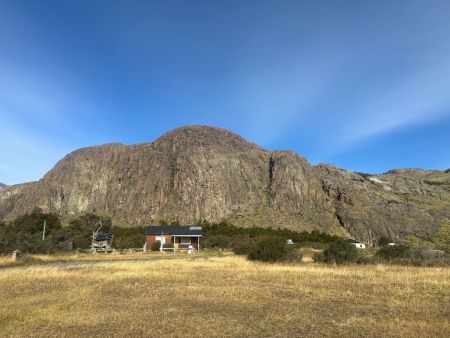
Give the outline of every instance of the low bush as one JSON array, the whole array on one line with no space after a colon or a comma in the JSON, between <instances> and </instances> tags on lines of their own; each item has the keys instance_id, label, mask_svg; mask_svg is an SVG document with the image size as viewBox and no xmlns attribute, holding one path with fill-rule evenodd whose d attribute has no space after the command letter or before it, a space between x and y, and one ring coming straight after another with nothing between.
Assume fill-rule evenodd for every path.
<instances>
[{"instance_id":1,"label":"low bush","mask_svg":"<svg viewBox=\"0 0 450 338\"><path fill-rule=\"evenodd\" d=\"M377 252L377 256L387 260L401 258L411 258L413 255L413 251L409 246L401 245L395 245L391 246L387 246L382 248Z\"/></svg>"},{"instance_id":2,"label":"low bush","mask_svg":"<svg viewBox=\"0 0 450 338\"><path fill-rule=\"evenodd\" d=\"M203 228L203 246L207 248L236 248L240 243L256 242L263 237L280 237L286 239L292 239L294 243L300 244L304 246L316 247L321 250L324 245L342 240L337 236L331 235L317 231L307 232L296 232L288 230L278 230L267 228L260 228L256 227L248 228L243 228L234 226L225 222L222 222L218 224L210 224L206 222L202 222L201 224Z\"/></svg>"},{"instance_id":3,"label":"low bush","mask_svg":"<svg viewBox=\"0 0 450 338\"><path fill-rule=\"evenodd\" d=\"M230 246L231 237L227 235L221 234L205 234L205 236L202 241L203 246L207 248L229 248Z\"/></svg>"},{"instance_id":4,"label":"low bush","mask_svg":"<svg viewBox=\"0 0 450 338\"><path fill-rule=\"evenodd\" d=\"M289 262L301 262L303 258L303 256L302 254L297 247L290 245L288 245L288 249L287 254L285 257L284 261Z\"/></svg>"},{"instance_id":5,"label":"low bush","mask_svg":"<svg viewBox=\"0 0 450 338\"><path fill-rule=\"evenodd\" d=\"M252 248L254 244L248 243L241 243L243 244L239 244L234 247L233 248L233 252L237 255L248 255Z\"/></svg>"},{"instance_id":6,"label":"low bush","mask_svg":"<svg viewBox=\"0 0 450 338\"><path fill-rule=\"evenodd\" d=\"M443 251L439 250L432 250L422 247L417 248L404 245L397 245L393 246L389 246L379 249L374 258L374 260L377 262L401 265L428 266L450 266L450 256Z\"/></svg>"},{"instance_id":7,"label":"low bush","mask_svg":"<svg viewBox=\"0 0 450 338\"><path fill-rule=\"evenodd\" d=\"M313 261L316 263L318 263L325 262L323 252L316 252L318 253L314 253L313 257Z\"/></svg>"},{"instance_id":8,"label":"low bush","mask_svg":"<svg viewBox=\"0 0 450 338\"><path fill-rule=\"evenodd\" d=\"M142 247L145 242L145 227L139 227L127 228L123 227L113 226L111 231L114 236L114 247L118 249L137 248Z\"/></svg>"},{"instance_id":9,"label":"low bush","mask_svg":"<svg viewBox=\"0 0 450 338\"><path fill-rule=\"evenodd\" d=\"M340 264L356 262L358 259L358 255L357 250L355 247L344 242L337 242L329 245L329 247L323 251L323 258L318 256L314 259L322 259L323 262L330 264Z\"/></svg>"},{"instance_id":10,"label":"low bush","mask_svg":"<svg viewBox=\"0 0 450 338\"><path fill-rule=\"evenodd\" d=\"M388 245L389 243L393 241L390 238L383 236L378 240L378 246L383 247L389 246Z\"/></svg>"},{"instance_id":11,"label":"low bush","mask_svg":"<svg viewBox=\"0 0 450 338\"><path fill-rule=\"evenodd\" d=\"M161 242L159 241L155 241L151 246L151 251L159 251L161 246Z\"/></svg>"},{"instance_id":12,"label":"low bush","mask_svg":"<svg viewBox=\"0 0 450 338\"><path fill-rule=\"evenodd\" d=\"M14 250L18 249L25 253L52 253L61 242L62 235L63 231L60 220L57 215L41 212L43 211L37 208L30 213L18 217L13 221L6 224L2 223L0 230L0 253L9 253ZM46 226L45 239L42 238L43 234L44 222Z\"/></svg>"},{"instance_id":13,"label":"low bush","mask_svg":"<svg viewBox=\"0 0 450 338\"><path fill-rule=\"evenodd\" d=\"M247 256L249 260L263 261L267 262L286 261L295 261L301 259L300 255L295 248L291 246L286 244L286 240L282 238L276 237L267 237L261 239L250 248Z\"/></svg>"}]
</instances>

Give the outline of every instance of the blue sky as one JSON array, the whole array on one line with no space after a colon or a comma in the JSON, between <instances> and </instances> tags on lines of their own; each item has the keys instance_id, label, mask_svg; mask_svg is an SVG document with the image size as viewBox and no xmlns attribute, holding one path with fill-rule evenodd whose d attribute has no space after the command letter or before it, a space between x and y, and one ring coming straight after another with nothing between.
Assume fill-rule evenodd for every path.
<instances>
[{"instance_id":1,"label":"blue sky","mask_svg":"<svg viewBox=\"0 0 450 338\"><path fill-rule=\"evenodd\" d=\"M290 149L305 157L312 163L328 162L350 170L377 173L393 168L410 167L445 169L450 167L450 3L442 0L350 1L252 1L248 0L206 1L64 1L0 0L0 168L0 182L11 184L40 179L62 156L77 148L111 142L130 144L151 141L166 131L187 124L205 124L229 129L269 150Z\"/></svg>"}]
</instances>

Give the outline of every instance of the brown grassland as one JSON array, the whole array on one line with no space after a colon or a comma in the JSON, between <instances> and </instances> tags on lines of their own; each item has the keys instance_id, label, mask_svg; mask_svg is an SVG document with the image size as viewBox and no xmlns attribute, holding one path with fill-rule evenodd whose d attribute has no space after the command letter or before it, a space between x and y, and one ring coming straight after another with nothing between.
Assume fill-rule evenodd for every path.
<instances>
[{"instance_id":1,"label":"brown grassland","mask_svg":"<svg viewBox=\"0 0 450 338\"><path fill-rule=\"evenodd\" d=\"M360 266L354 265L336 267L307 263L293 265L252 263L239 256L184 256L161 260L158 255L136 255L115 260L113 255L96 255L94 260L85 257L58 258L40 257L40 265L6 267L8 258L0 258L0 335L18 337L64 337L101 336L138 337L152 336L173 337L197 336L202 337L259 337L306 336L413 337L450 337L450 269L375 265Z\"/></svg>"}]
</instances>

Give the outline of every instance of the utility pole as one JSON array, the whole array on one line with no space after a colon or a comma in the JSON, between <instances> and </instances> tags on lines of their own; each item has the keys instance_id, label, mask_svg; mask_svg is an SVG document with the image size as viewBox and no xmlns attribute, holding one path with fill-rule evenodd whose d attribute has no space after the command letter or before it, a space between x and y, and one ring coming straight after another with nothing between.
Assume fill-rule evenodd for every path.
<instances>
[{"instance_id":1,"label":"utility pole","mask_svg":"<svg viewBox=\"0 0 450 338\"><path fill-rule=\"evenodd\" d=\"M42 240L45 240L46 224L46 219L44 219L43 232L42 236Z\"/></svg>"}]
</instances>

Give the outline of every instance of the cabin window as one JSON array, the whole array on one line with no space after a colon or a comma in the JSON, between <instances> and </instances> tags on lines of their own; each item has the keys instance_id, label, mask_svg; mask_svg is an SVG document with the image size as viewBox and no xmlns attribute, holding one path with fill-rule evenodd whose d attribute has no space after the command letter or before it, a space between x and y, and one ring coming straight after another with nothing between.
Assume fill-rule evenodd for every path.
<instances>
[{"instance_id":1,"label":"cabin window","mask_svg":"<svg viewBox=\"0 0 450 338\"><path fill-rule=\"evenodd\" d=\"M180 240L180 244L191 244L191 238L189 237L181 237Z\"/></svg>"}]
</instances>

